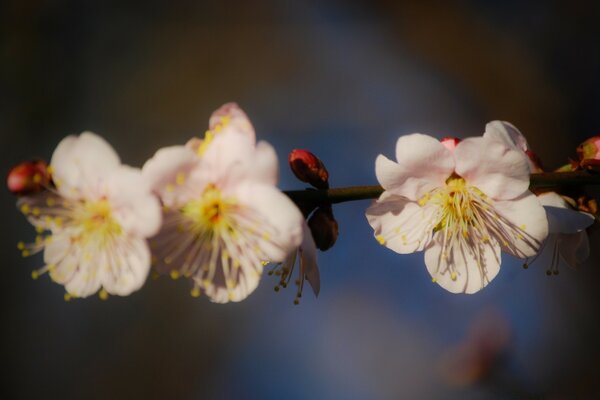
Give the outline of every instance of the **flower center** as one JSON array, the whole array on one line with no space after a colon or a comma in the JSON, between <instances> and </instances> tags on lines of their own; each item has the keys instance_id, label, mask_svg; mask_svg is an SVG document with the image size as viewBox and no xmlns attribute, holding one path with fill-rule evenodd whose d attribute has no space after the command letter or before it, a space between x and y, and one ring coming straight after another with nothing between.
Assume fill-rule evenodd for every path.
<instances>
[{"instance_id":1,"label":"flower center","mask_svg":"<svg viewBox=\"0 0 600 400\"><path fill-rule=\"evenodd\" d=\"M98 239L100 243L104 243L112 237L121 235L123 232L121 226L112 215L112 209L108 199L102 199L97 201L85 201L80 208L75 211L73 218L73 224L81 227L82 231L80 236L85 239L92 238Z\"/></svg>"},{"instance_id":2,"label":"flower center","mask_svg":"<svg viewBox=\"0 0 600 400\"><path fill-rule=\"evenodd\" d=\"M211 230L217 230L229 225L227 216L228 212L236 203L234 199L223 197L221 191L213 185L208 185L204 191L200 198L192 200L182 207L181 212L183 215L193 222L193 229L198 231Z\"/></svg>"},{"instance_id":3,"label":"flower center","mask_svg":"<svg viewBox=\"0 0 600 400\"><path fill-rule=\"evenodd\" d=\"M431 202L437 204L442 210L442 217L440 221L433 230L436 231L448 228L457 227L462 232L463 236L468 236L470 227L477 229L482 221L479 214L478 209L488 207L489 200L485 194L475 187L468 185L463 178L454 175L446 180L446 186L442 188L431 196Z\"/></svg>"}]
</instances>

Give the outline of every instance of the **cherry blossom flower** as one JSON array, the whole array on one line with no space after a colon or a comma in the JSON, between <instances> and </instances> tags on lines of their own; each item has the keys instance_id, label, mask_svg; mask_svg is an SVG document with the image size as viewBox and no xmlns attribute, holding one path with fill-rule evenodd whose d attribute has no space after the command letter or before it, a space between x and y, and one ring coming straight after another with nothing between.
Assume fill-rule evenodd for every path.
<instances>
[{"instance_id":1,"label":"cherry blossom flower","mask_svg":"<svg viewBox=\"0 0 600 400\"><path fill-rule=\"evenodd\" d=\"M574 269L580 264L586 261L589 256L589 243L586 228L590 226L594 221L594 217L587 213L577 211L572 209L564 198L555 192L548 192L537 195L546 212L548 220L549 234L539 255L536 257L537 261L549 265L546 271L546 275L559 274L559 265L563 262L569 267ZM528 266L527 262L524 266Z\"/></svg>"},{"instance_id":2,"label":"cherry blossom flower","mask_svg":"<svg viewBox=\"0 0 600 400\"><path fill-rule=\"evenodd\" d=\"M564 198L555 192L545 192L538 195L538 199L544 207L548 218L549 234L543 245L543 248L534 260L528 260L523 264L526 269L535 259L539 262L548 263L547 275L558 274L561 261L565 262L569 267L573 268L587 260L589 253L589 242L585 228L589 227L594 221L594 217L587 213L574 210ZM525 138L517 128L507 122L493 121L486 125L485 137L503 142L510 147L521 151L529 156L530 172L542 172L541 164L530 148ZM595 143L592 139L588 143L588 152L595 154L589 147L593 147L590 143Z\"/></svg>"},{"instance_id":3,"label":"cherry blossom flower","mask_svg":"<svg viewBox=\"0 0 600 400\"><path fill-rule=\"evenodd\" d=\"M43 273L48 272L52 280L65 286L67 299L71 297L86 297L99 291L104 299L109 294L125 296L140 288L144 283L150 268L150 253L146 238L155 234L161 223L160 204L138 169L122 165L117 154L105 140L89 131L77 136L69 136L62 140L54 152L49 168L55 187L47 187L45 191L21 198L18 202L19 207L40 234L32 244L19 243L18 248L27 256L43 250L45 266L33 272L32 276L36 278ZM50 232L45 236L41 235L46 231Z\"/></svg>"},{"instance_id":4,"label":"cherry blossom flower","mask_svg":"<svg viewBox=\"0 0 600 400\"><path fill-rule=\"evenodd\" d=\"M412 134L398 138L396 149L396 163L381 155L376 159L376 176L385 191L365 214L379 243L402 255L424 250L426 267L435 282L450 292L459 293L475 293L487 285L499 272L501 258L500 250L521 258L535 255L547 234L548 226L544 210L534 194L528 191L529 181L529 170L527 159L522 153L496 140L484 137L469 138L462 141L452 150L430 136L419 134Z\"/></svg>"},{"instance_id":5,"label":"cherry blossom flower","mask_svg":"<svg viewBox=\"0 0 600 400\"><path fill-rule=\"evenodd\" d=\"M214 302L241 301L254 291L258 284L265 262L283 262L291 252L297 249L302 240L302 215L290 199L275 187L278 169L275 151L267 142L255 143L254 129L244 113L232 102L215 111L210 120L210 128L203 140L191 140L186 146L174 146L161 149L143 166L143 173L152 182L152 186L163 202L164 224L158 236L152 242L157 271L170 273L173 278L183 276L192 278L194 283L192 295L197 296L203 292Z\"/></svg>"}]
</instances>

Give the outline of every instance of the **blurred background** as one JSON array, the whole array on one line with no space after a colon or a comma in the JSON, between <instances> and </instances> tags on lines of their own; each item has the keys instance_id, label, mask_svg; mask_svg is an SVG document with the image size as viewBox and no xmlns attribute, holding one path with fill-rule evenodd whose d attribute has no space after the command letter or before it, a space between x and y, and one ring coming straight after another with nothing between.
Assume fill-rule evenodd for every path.
<instances>
[{"instance_id":1,"label":"blurred background","mask_svg":"<svg viewBox=\"0 0 600 400\"><path fill-rule=\"evenodd\" d=\"M204 133L211 112L225 102L237 101L251 117L260 138L272 142L280 157L282 189L303 189L286 167L287 153L294 148L309 148L327 163L333 186L375 184L374 159L380 152L392 157L397 136L413 132L462 137L482 134L486 121L502 118L517 125L550 169L563 164L585 137L600 134L600 10L596 2L404 2L388 0L356 1L147 1L143 3L27 0L0 2L0 165L5 174L14 163L37 156L48 159L62 137L90 129L108 138L125 163L140 166L158 149ZM559 276L546 277L546 265L533 265L527 270L506 255L500 275L484 290L474 295L453 295L432 284L421 255L399 256L377 244L363 214L368 201L338 205L334 210L340 225L340 239L331 251L319 255L322 283L318 300L307 289L299 306L293 305L294 288L275 293L276 278L265 276L256 292L240 304L217 305L189 296L189 282L164 278L148 281L145 288L129 297L64 302L63 289L45 276L34 282L29 273L42 264L42 256L21 259L15 243L34 240L35 231L15 209L15 199L5 190L0 194L2 278L0 282L1 320L2 398L121 399L540 399L589 399L600 395L599 248L599 236L592 237L592 258L578 271L561 268Z\"/></svg>"}]
</instances>

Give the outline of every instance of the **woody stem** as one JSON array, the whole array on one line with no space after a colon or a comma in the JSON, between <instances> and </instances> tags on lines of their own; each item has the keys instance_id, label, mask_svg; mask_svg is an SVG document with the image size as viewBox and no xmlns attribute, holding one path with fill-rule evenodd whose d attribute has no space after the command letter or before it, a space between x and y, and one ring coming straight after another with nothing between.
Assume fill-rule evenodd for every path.
<instances>
[{"instance_id":1,"label":"woody stem","mask_svg":"<svg viewBox=\"0 0 600 400\"><path fill-rule=\"evenodd\" d=\"M370 186L357 186L323 189L316 189L294 190L285 192L292 200L298 204L311 205L332 204L350 201L379 198L384 189L379 185L372 185ZM556 189L565 187L569 187L589 185L600 185L600 173L591 172L584 170L579 171L563 172L533 173L530 177L530 189Z\"/></svg>"}]
</instances>

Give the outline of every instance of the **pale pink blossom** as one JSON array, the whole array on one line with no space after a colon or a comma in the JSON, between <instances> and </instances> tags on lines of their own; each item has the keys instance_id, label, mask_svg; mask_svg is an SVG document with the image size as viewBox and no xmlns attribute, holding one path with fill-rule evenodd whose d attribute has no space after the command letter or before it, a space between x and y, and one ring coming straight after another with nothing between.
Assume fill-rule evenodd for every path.
<instances>
[{"instance_id":1,"label":"pale pink blossom","mask_svg":"<svg viewBox=\"0 0 600 400\"><path fill-rule=\"evenodd\" d=\"M486 286L499 272L501 260L500 250L521 258L535 255L548 232L548 225L543 207L529 189L529 169L527 159L524 154L498 141L483 137L469 138L459 142L452 151L432 137L420 134L399 137L396 147L396 163L381 155L376 159L376 176L385 191L365 214L379 243L400 254L424 251L426 266L434 282L453 293L474 293Z\"/></svg>"},{"instance_id":2,"label":"pale pink blossom","mask_svg":"<svg viewBox=\"0 0 600 400\"><path fill-rule=\"evenodd\" d=\"M19 247L25 256L43 250L45 266L31 274L35 278L47 271L52 280L65 286L67 297L86 297L100 290L103 298L108 294L127 295L141 287L145 281L150 268L150 252L146 239L157 232L161 222L160 205L139 169L122 165L117 154L105 140L89 131L77 136L70 136L62 140L53 154L50 167L55 188L49 187L41 193L21 198L18 205L40 234L32 245L20 243Z\"/></svg>"},{"instance_id":3,"label":"pale pink blossom","mask_svg":"<svg viewBox=\"0 0 600 400\"><path fill-rule=\"evenodd\" d=\"M164 224L159 234L152 242L157 270L170 273L172 277L184 276L194 280L193 296L205 293L213 302L241 301L254 291L259 282L265 262L281 262L300 245L302 238L302 215L290 199L276 188L278 166L275 151L267 142L255 143L254 130L244 113L236 105L228 104L215 112L211 118L211 129L204 139L190 142L185 146L174 146L161 149L143 166L143 173L152 183L152 187L162 200L164 208Z\"/></svg>"}]
</instances>

